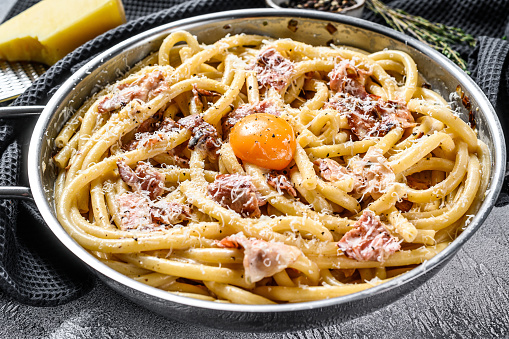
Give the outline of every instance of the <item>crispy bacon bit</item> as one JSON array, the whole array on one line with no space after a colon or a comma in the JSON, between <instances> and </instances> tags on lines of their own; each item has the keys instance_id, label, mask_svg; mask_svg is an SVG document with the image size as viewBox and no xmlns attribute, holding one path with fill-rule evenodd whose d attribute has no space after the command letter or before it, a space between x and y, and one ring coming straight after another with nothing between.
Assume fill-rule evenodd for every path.
<instances>
[{"instance_id":1,"label":"crispy bacon bit","mask_svg":"<svg viewBox=\"0 0 509 339\"><path fill-rule=\"evenodd\" d=\"M119 214L121 221L120 229L125 230L149 230L160 229L162 225L166 228L182 222L190 217L190 211L189 207L178 203L161 200L155 203L139 193L134 193L128 192L117 197L116 200L119 207Z\"/></svg>"},{"instance_id":2,"label":"crispy bacon bit","mask_svg":"<svg viewBox=\"0 0 509 339\"><path fill-rule=\"evenodd\" d=\"M377 148L371 147L362 159L357 156L352 159L347 168L335 161L327 158L323 159L318 159L313 163L318 166L321 175L325 180L333 182L351 177L354 179L353 196L358 197L367 194L374 195L374 199L380 194L384 192L395 183L395 175L388 163L381 150Z\"/></svg>"},{"instance_id":3,"label":"crispy bacon bit","mask_svg":"<svg viewBox=\"0 0 509 339\"><path fill-rule=\"evenodd\" d=\"M153 222L158 224L173 225L180 223L187 219L191 217L191 211L189 207L175 202L170 202L163 200L161 200L156 202L152 205L150 210L152 219Z\"/></svg>"},{"instance_id":4,"label":"crispy bacon bit","mask_svg":"<svg viewBox=\"0 0 509 339\"><path fill-rule=\"evenodd\" d=\"M182 155L186 146L186 142L178 145L174 148L168 151L167 153L172 156L175 162L174 165L176 165L180 167L187 168L189 167L189 159Z\"/></svg>"},{"instance_id":5,"label":"crispy bacon bit","mask_svg":"<svg viewBox=\"0 0 509 339\"><path fill-rule=\"evenodd\" d=\"M411 113L408 109L405 103L401 101L390 100L386 101L379 99L377 105L377 111L382 120L392 121L396 121L400 124L402 128L409 128L415 126L415 121Z\"/></svg>"},{"instance_id":6,"label":"crispy bacon bit","mask_svg":"<svg viewBox=\"0 0 509 339\"><path fill-rule=\"evenodd\" d=\"M336 161L331 159L326 158L322 159L318 159L313 162L319 168L320 174L325 180L333 182L334 181L338 181L347 178L351 177L351 175L345 167L341 165Z\"/></svg>"},{"instance_id":7,"label":"crispy bacon bit","mask_svg":"<svg viewBox=\"0 0 509 339\"><path fill-rule=\"evenodd\" d=\"M271 170L267 175L267 183L271 186L275 188L281 194L283 189L284 190L289 194L296 198L297 194L297 193L290 181L286 175L277 171Z\"/></svg>"},{"instance_id":8,"label":"crispy bacon bit","mask_svg":"<svg viewBox=\"0 0 509 339\"><path fill-rule=\"evenodd\" d=\"M172 118L166 118L161 121L156 121L148 122L148 119L143 123L139 127L135 135L135 139L123 145L122 148L127 151L133 150L137 148L145 148L149 147L159 141L163 140L164 135L170 133L177 132L182 128ZM145 130L139 130L146 121L147 125L145 125Z\"/></svg>"},{"instance_id":9,"label":"crispy bacon bit","mask_svg":"<svg viewBox=\"0 0 509 339\"><path fill-rule=\"evenodd\" d=\"M360 218L354 225L355 228L345 234L338 243L338 247L344 252L346 256L359 261L376 261L383 262L393 253L400 249L400 245L396 238L391 235L375 213L369 210L365 210Z\"/></svg>"},{"instance_id":10,"label":"crispy bacon bit","mask_svg":"<svg viewBox=\"0 0 509 339\"><path fill-rule=\"evenodd\" d=\"M190 131L193 135L189 141L188 146L189 149L193 150L197 147L202 148L207 151L210 155L215 156L217 152L221 146L221 141L218 136L216 129L211 125L203 120L203 118L199 115L190 115L179 120L178 124Z\"/></svg>"},{"instance_id":11,"label":"crispy bacon bit","mask_svg":"<svg viewBox=\"0 0 509 339\"><path fill-rule=\"evenodd\" d=\"M219 93L199 88L194 83L192 91L193 95L193 99L196 106L201 110L202 110L204 104L202 100L202 95L203 97L222 96Z\"/></svg>"},{"instance_id":12,"label":"crispy bacon bit","mask_svg":"<svg viewBox=\"0 0 509 339\"><path fill-rule=\"evenodd\" d=\"M218 246L225 248L239 248L239 246L244 247L244 257L243 264L245 271L245 277L247 282L252 283L259 281L266 277L269 277L285 269L296 261L302 253L300 250L293 246L289 246L278 242L269 242L254 238L246 238L242 232L225 238L218 243Z\"/></svg>"},{"instance_id":13,"label":"crispy bacon bit","mask_svg":"<svg viewBox=\"0 0 509 339\"><path fill-rule=\"evenodd\" d=\"M294 63L291 61L285 58L274 48L268 48L260 53L257 58L257 63L250 68L253 69L257 72L257 78L260 85L264 87L272 87L278 90L285 88L294 71Z\"/></svg>"},{"instance_id":14,"label":"crispy bacon bit","mask_svg":"<svg viewBox=\"0 0 509 339\"><path fill-rule=\"evenodd\" d=\"M354 192L360 195L369 194L379 194L384 192L395 183L396 179L395 174L385 158L381 149L373 147L371 147L362 159L354 158L350 161L349 165L355 177L354 188Z\"/></svg>"},{"instance_id":15,"label":"crispy bacon bit","mask_svg":"<svg viewBox=\"0 0 509 339\"><path fill-rule=\"evenodd\" d=\"M242 246L234 239L230 239L230 237L226 237L217 243L217 245L218 247L223 248L242 249Z\"/></svg>"},{"instance_id":16,"label":"crispy bacon bit","mask_svg":"<svg viewBox=\"0 0 509 339\"><path fill-rule=\"evenodd\" d=\"M410 201L405 199L401 199L403 200L396 202L395 206L399 211L403 212L407 212L413 207L413 203Z\"/></svg>"},{"instance_id":17,"label":"crispy bacon bit","mask_svg":"<svg viewBox=\"0 0 509 339\"><path fill-rule=\"evenodd\" d=\"M142 122L138 127L136 131L136 133L143 133L152 132L156 131L159 128L161 119L164 111L160 110L151 117Z\"/></svg>"},{"instance_id":18,"label":"crispy bacon bit","mask_svg":"<svg viewBox=\"0 0 509 339\"><path fill-rule=\"evenodd\" d=\"M430 183L424 180L422 180L412 176L408 176L407 178L406 176L408 186L414 189L420 190L424 190L430 188Z\"/></svg>"},{"instance_id":19,"label":"crispy bacon bit","mask_svg":"<svg viewBox=\"0 0 509 339\"><path fill-rule=\"evenodd\" d=\"M198 96L221 96L221 94L217 92L206 90L207 89L198 88L196 84L194 84L193 87L193 94L195 97Z\"/></svg>"},{"instance_id":20,"label":"crispy bacon bit","mask_svg":"<svg viewBox=\"0 0 509 339\"><path fill-rule=\"evenodd\" d=\"M255 218L260 216L261 212L258 206L263 206L266 202L251 181L250 177L237 174L221 174L216 177L214 182L208 185L208 193L212 196L213 200L217 202L224 207L229 208L240 214L244 217L251 217Z\"/></svg>"},{"instance_id":21,"label":"crispy bacon bit","mask_svg":"<svg viewBox=\"0 0 509 339\"><path fill-rule=\"evenodd\" d=\"M257 113L266 113L271 114L276 116L280 116L279 108L276 102L270 99L266 99L256 104L245 104L238 107L230 113L223 123L223 135L228 135L231 129L235 124L243 118L249 115Z\"/></svg>"},{"instance_id":22,"label":"crispy bacon bit","mask_svg":"<svg viewBox=\"0 0 509 339\"><path fill-rule=\"evenodd\" d=\"M371 71L367 71L359 68L352 64L350 60L341 60L328 75L330 79L329 85L332 90L343 93L348 93L352 95L363 99L368 96L368 94L365 89L365 85L368 78L371 74Z\"/></svg>"},{"instance_id":23,"label":"crispy bacon bit","mask_svg":"<svg viewBox=\"0 0 509 339\"><path fill-rule=\"evenodd\" d=\"M124 161L118 161L117 164L119 174L123 181L133 188L137 192L143 194L147 194L150 199L153 200L162 194L164 190L164 182L165 178L164 175L156 171L149 163L139 162L134 172Z\"/></svg>"},{"instance_id":24,"label":"crispy bacon bit","mask_svg":"<svg viewBox=\"0 0 509 339\"><path fill-rule=\"evenodd\" d=\"M405 104L397 101L385 101L377 96L368 93L364 98L352 96L348 93L338 93L328 101L324 108L332 108L341 112L347 116L349 125L353 133L361 140L370 137L380 137L385 135L393 128L397 126L404 128L414 127L415 125L413 117Z\"/></svg>"},{"instance_id":25,"label":"crispy bacon bit","mask_svg":"<svg viewBox=\"0 0 509 339\"><path fill-rule=\"evenodd\" d=\"M131 101L136 99L145 102L149 99L152 99L160 93L168 89L168 86L165 80L164 74L160 71L154 71L144 75L144 76L130 84L122 84L116 87L118 91L109 98L105 97L98 105L98 113L105 113L110 112L126 105Z\"/></svg>"},{"instance_id":26,"label":"crispy bacon bit","mask_svg":"<svg viewBox=\"0 0 509 339\"><path fill-rule=\"evenodd\" d=\"M125 231L125 230L142 229L151 224L151 218L149 205L145 197L137 193L126 193L117 197L116 200L119 207L119 214L121 222L120 228Z\"/></svg>"}]
</instances>

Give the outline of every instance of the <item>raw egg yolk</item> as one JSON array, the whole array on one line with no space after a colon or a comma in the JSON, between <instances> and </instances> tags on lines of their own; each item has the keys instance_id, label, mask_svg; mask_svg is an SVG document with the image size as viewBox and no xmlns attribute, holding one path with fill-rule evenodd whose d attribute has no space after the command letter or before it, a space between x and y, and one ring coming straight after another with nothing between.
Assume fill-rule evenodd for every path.
<instances>
[{"instance_id":1,"label":"raw egg yolk","mask_svg":"<svg viewBox=\"0 0 509 339\"><path fill-rule=\"evenodd\" d=\"M246 162L268 169L281 170L288 166L292 159L296 148L296 142L294 133L292 127L286 120L270 114L264 113L257 113L245 117L236 123L232 129L230 135L230 144L236 156Z\"/></svg>"}]
</instances>

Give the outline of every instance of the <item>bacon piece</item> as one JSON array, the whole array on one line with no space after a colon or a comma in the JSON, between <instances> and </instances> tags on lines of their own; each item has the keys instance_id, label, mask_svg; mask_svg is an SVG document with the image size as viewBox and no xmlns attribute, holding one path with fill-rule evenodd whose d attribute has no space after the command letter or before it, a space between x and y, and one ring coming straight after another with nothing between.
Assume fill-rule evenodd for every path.
<instances>
[{"instance_id":1,"label":"bacon piece","mask_svg":"<svg viewBox=\"0 0 509 339\"><path fill-rule=\"evenodd\" d=\"M404 102L392 100L385 101L379 98L377 105L377 109L379 116L388 121L397 122L403 128L410 128L415 126L415 121L411 113Z\"/></svg>"},{"instance_id":2,"label":"bacon piece","mask_svg":"<svg viewBox=\"0 0 509 339\"><path fill-rule=\"evenodd\" d=\"M266 113L271 114L275 116L280 116L280 109L276 102L270 99L266 99L256 104L245 104L238 107L229 114L223 123L223 135L228 135L231 129L235 124L243 118L249 115L257 113Z\"/></svg>"},{"instance_id":3,"label":"bacon piece","mask_svg":"<svg viewBox=\"0 0 509 339\"><path fill-rule=\"evenodd\" d=\"M189 159L183 156L182 155L186 146L186 143L183 143L176 146L176 147L172 149L167 152L169 155L173 156L175 161L175 165L176 165L182 168L188 168L189 166Z\"/></svg>"},{"instance_id":4,"label":"bacon piece","mask_svg":"<svg viewBox=\"0 0 509 339\"><path fill-rule=\"evenodd\" d=\"M386 135L384 134L394 126L381 126L376 108L377 97L369 95L363 99L347 94L337 94L330 99L324 106L326 108L331 108L345 114L352 132L361 140L367 137Z\"/></svg>"},{"instance_id":5,"label":"bacon piece","mask_svg":"<svg viewBox=\"0 0 509 339\"><path fill-rule=\"evenodd\" d=\"M348 60L341 60L328 75L330 79L329 85L331 89L338 92L347 93L357 97L364 98L368 96L368 94L365 88L366 81L371 74L370 71L363 70L357 67Z\"/></svg>"},{"instance_id":6,"label":"bacon piece","mask_svg":"<svg viewBox=\"0 0 509 339\"><path fill-rule=\"evenodd\" d=\"M169 202L162 200L155 202L149 200L144 196L139 193L134 193L128 192L117 197L116 200L119 207L119 213L121 221L120 229L125 230L151 230L160 228L160 226L172 226L180 223L187 219L191 216L189 207L175 202Z\"/></svg>"},{"instance_id":7,"label":"bacon piece","mask_svg":"<svg viewBox=\"0 0 509 339\"><path fill-rule=\"evenodd\" d=\"M267 175L267 183L271 186L275 188L281 194L283 189L284 190L289 194L296 198L297 194L297 193L287 176L284 174L274 170L271 170Z\"/></svg>"},{"instance_id":8,"label":"bacon piece","mask_svg":"<svg viewBox=\"0 0 509 339\"><path fill-rule=\"evenodd\" d=\"M413 203L411 201L404 199L402 199L402 200L395 203L395 207L400 211L403 212L407 212L413 207Z\"/></svg>"},{"instance_id":9,"label":"bacon piece","mask_svg":"<svg viewBox=\"0 0 509 339\"><path fill-rule=\"evenodd\" d=\"M368 194L379 194L384 192L396 182L396 178L394 173L383 154L381 149L372 147L366 153L363 158L359 160L354 158L350 161L349 165L356 180L354 182L354 192L355 192L361 195Z\"/></svg>"},{"instance_id":10,"label":"bacon piece","mask_svg":"<svg viewBox=\"0 0 509 339\"><path fill-rule=\"evenodd\" d=\"M338 243L338 247L344 252L346 256L359 261L376 261L383 262L393 253L399 250L401 246L397 240L391 235L375 213L369 210L364 210L363 214L354 225L355 228L345 234Z\"/></svg>"},{"instance_id":11,"label":"bacon piece","mask_svg":"<svg viewBox=\"0 0 509 339\"><path fill-rule=\"evenodd\" d=\"M142 229L152 224L151 217L150 208L145 197L137 193L126 193L115 198L119 207L119 214L121 222L120 226L121 230L127 230Z\"/></svg>"},{"instance_id":12,"label":"bacon piece","mask_svg":"<svg viewBox=\"0 0 509 339\"><path fill-rule=\"evenodd\" d=\"M414 189L420 190L424 190L429 188L431 187L431 183L417 178L412 176L408 176L407 178L406 176L408 186Z\"/></svg>"},{"instance_id":13,"label":"bacon piece","mask_svg":"<svg viewBox=\"0 0 509 339\"><path fill-rule=\"evenodd\" d=\"M293 74L294 68L294 63L291 61L285 58L274 48L268 48L261 52L257 57L257 63L250 68L253 69L257 72L257 78L260 85L264 87L272 87L279 91L284 88Z\"/></svg>"},{"instance_id":14,"label":"bacon piece","mask_svg":"<svg viewBox=\"0 0 509 339\"><path fill-rule=\"evenodd\" d=\"M117 86L117 91L113 96L102 99L97 108L99 113L105 113L110 112L124 106L131 101L136 99L145 102L149 99L152 99L160 93L168 89L168 86L165 80L164 74L160 71L153 71L153 72L146 74L139 79L129 84L122 84Z\"/></svg>"},{"instance_id":15,"label":"bacon piece","mask_svg":"<svg viewBox=\"0 0 509 339\"><path fill-rule=\"evenodd\" d=\"M203 120L203 118L199 115L190 115L179 120L177 123L191 132L192 136L189 141L188 146L189 149L193 150L197 147L201 148L207 151L209 155L216 156L218 150L221 146L221 141L218 136L216 129L211 125Z\"/></svg>"},{"instance_id":16,"label":"bacon piece","mask_svg":"<svg viewBox=\"0 0 509 339\"><path fill-rule=\"evenodd\" d=\"M147 119L140 124L136 130L136 133L142 133L153 132L157 130L160 124L160 121L163 114L163 110L160 110L151 117Z\"/></svg>"},{"instance_id":17,"label":"bacon piece","mask_svg":"<svg viewBox=\"0 0 509 339\"><path fill-rule=\"evenodd\" d=\"M191 217L191 211L189 207L185 205L175 202L169 202L164 200L160 200L152 204L150 210L152 221L157 224L174 225L182 222L187 219Z\"/></svg>"},{"instance_id":18,"label":"bacon piece","mask_svg":"<svg viewBox=\"0 0 509 339\"><path fill-rule=\"evenodd\" d=\"M182 128L174 120L170 118L166 118L161 121L155 121L155 117L151 122L146 121L139 126L138 131L135 135L135 139L123 145L122 147L124 150L129 151L139 148L145 148L149 147L159 141L163 140L164 134L170 133L177 132ZM147 123L144 128L144 130L139 130L145 122Z\"/></svg>"},{"instance_id":19,"label":"bacon piece","mask_svg":"<svg viewBox=\"0 0 509 339\"><path fill-rule=\"evenodd\" d=\"M340 180L351 177L351 175L345 167L341 165L336 161L331 159L325 158L323 159L318 159L314 161L314 164L318 166L321 176L326 180L331 182Z\"/></svg>"},{"instance_id":20,"label":"bacon piece","mask_svg":"<svg viewBox=\"0 0 509 339\"><path fill-rule=\"evenodd\" d=\"M193 90L192 88L193 95L195 100L199 100L201 96L221 96L221 94L217 92L207 90L199 88L198 88L196 84L193 84Z\"/></svg>"},{"instance_id":21,"label":"bacon piece","mask_svg":"<svg viewBox=\"0 0 509 339\"><path fill-rule=\"evenodd\" d=\"M199 88L194 83L192 91L193 95L193 99L196 105L196 106L200 108L200 110L203 109L203 103L201 99L202 96L206 97L209 96L222 96L219 93Z\"/></svg>"},{"instance_id":22,"label":"bacon piece","mask_svg":"<svg viewBox=\"0 0 509 339\"><path fill-rule=\"evenodd\" d=\"M224 207L229 208L240 214L244 217L251 217L255 218L260 216L261 212L258 206L263 206L266 202L251 181L250 177L237 174L221 174L216 177L214 182L208 185L208 193L212 196L213 200L217 202Z\"/></svg>"},{"instance_id":23,"label":"bacon piece","mask_svg":"<svg viewBox=\"0 0 509 339\"><path fill-rule=\"evenodd\" d=\"M226 237L217 243L218 248L219 247L222 248L241 249L242 249L242 246L234 239L230 239L230 237Z\"/></svg>"},{"instance_id":24,"label":"bacon piece","mask_svg":"<svg viewBox=\"0 0 509 339\"><path fill-rule=\"evenodd\" d=\"M148 193L148 197L153 200L164 192L164 182L165 178L164 175L156 171L149 163L139 162L135 172L123 161L117 161L120 178L130 186L137 192L144 194Z\"/></svg>"},{"instance_id":25,"label":"bacon piece","mask_svg":"<svg viewBox=\"0 0 509 339\"><path fill-rule=\"evenodd\" d=\"M385 101L377 96L369 94L362 98L340 93L331 98L324 108L332 108L341 112L347 116L349 126L354 134L361 140L370 137L380 137L385 135L393 128L397 126L404 128L414 127L415 125L413 117L405 104L397 101Z\"/></svg>"},{"instance_id":26,"label":"bacon piece","mask_svg":"<svg viewBox=\"0 0 509 339\"><path fill-rule=\"evenodd\" d=\"M245 278L248 283L253 283L261 280L266 277L269 277L285 269L296 261L302 253L300 250L293 246L286 245L279 242L269 242L254 238L246 238L243 233L238 233L223 239L218 245L225 248L239 248L239 245L244 248L244 255L243 264L245 271Z\"/></svg>"}]
</instances>

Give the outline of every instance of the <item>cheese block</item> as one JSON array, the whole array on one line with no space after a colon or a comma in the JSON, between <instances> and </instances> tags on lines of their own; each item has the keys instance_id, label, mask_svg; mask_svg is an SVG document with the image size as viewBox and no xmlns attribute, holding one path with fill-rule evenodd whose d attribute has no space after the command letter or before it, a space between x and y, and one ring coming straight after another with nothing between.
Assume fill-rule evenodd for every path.
<instances>
[{"instance_id":1,"label":"cheese block","mask_svg":"<svg viewBox=\"0 0 509 339\"><path fill-rule=\"evenodd\" d=\"M11 61L28 60L52 65L80 45L104 32L126 22L125 15L121 0L43 0L20 14L0 25L0 59Z\"/></svg>"}]
</instances>

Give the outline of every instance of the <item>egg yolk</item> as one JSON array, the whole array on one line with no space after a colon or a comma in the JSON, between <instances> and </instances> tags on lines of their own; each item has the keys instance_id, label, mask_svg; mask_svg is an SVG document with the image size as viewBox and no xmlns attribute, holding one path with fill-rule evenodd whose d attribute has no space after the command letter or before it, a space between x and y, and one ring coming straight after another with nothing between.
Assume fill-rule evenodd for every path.
<instances>
[{"instance_id":1,"label":"egg yolk","mask_svg":"<svg viewBox=\"0 0 509 339\"><path fill-rule=\"evenodd\" d=\"M246 162L268 169L281 170L288 166L292 159L296 148L296 142L294 132L291 126L286 120L270 114L264 113L257 113L245 117L236 123L232 129L230 135L230 144L236 156Z\"/></svg>"}]
</instances>

